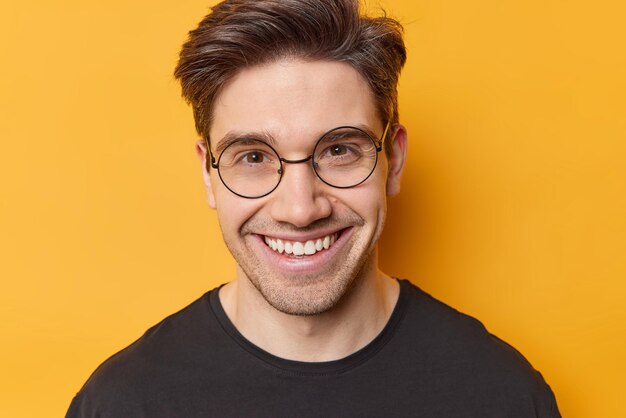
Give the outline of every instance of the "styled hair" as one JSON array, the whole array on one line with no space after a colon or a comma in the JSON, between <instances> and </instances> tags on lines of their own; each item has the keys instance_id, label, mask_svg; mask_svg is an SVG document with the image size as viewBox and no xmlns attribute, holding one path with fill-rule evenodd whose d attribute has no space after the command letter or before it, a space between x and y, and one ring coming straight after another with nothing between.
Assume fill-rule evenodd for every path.
<instances>
[{"instance_id":1,"label":"styled hair","mask_svg":"<svg viewBox=\"0 0 626 418\"><path fill-rule=\"evenodd\" d=\"M196 29L189 32L189 38L183 46L174 76L181 82L183 96L193 109L196 129L201 136L208 141L213 114L214 102L222 87L236 74L244 68L274 62L283 59L301 59L307 61L335 61L348 63L363 76L372 90L378 114L383 123L390 121L392 125L398 123L397 85L400 72L406 60L406 51L402 37L403 29L399 22L384 15L380 17L368 17L361 14L359 8L359 0L225 0L212 8L210 13L202 20Z\"/></svg>"}]
</instances>

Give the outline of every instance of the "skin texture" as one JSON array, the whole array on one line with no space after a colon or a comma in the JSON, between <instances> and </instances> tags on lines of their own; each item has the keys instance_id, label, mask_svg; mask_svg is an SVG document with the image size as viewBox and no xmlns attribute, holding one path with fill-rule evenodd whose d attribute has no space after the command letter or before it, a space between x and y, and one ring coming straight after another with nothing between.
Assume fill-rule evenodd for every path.
<instances>
[{"instance_id":1,"label":"skin texture","mask_svg":"<svg viewBox=\"0 0 626 418\"><path fill-rule=\"evenodd\" d=\"M398 192L406 151L406 131L401 125L393 128L394 146L390 158L381 152L376 170L365 183L350 189L339 189L326 185L318 179L309 164L287 165L280 186L268 196L258 199L246 199L236 196L225 188L215 170L207 172L204 164L207 153L203 142L198 141L197 150L202 163L209 205L216 209L225 242L238 264L236 279L221 289L220 298L229 317L244 336L267 351L285 358L307 361L333 360L348 355L371 341L384 326L397 300L399 286L377 268L376 245L382 231L386 214L386 197ZM234 132L270 135L276 142L275 147L283 158L296 160L308 156L320 135L332 128L343 125L365 126L380 136L386 124L377 115L369 86L359 74L347 64L335 62L286 60L242 70L222 90L215 103L214 123L211 129L211 145L214 152L221 138ZM319 238L337 232L340 237L331 248L311 256L293 257L272 252L263 241L264 236L297 241Z\"/></svg>"}]
</instances>

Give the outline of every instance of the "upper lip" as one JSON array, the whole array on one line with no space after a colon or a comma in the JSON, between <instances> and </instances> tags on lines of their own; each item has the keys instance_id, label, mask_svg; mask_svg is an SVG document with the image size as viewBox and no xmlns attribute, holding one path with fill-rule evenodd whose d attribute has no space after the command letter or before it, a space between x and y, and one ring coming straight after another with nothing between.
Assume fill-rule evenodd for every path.
<instances>
[{"instance_id":1,"label":"upper lip","mask_svg":"<svg viewBox=\"0 0 626 418\"><path fill-rule=\"evenodd\" d=\"M310 232L297 234L293 233L279 233L257 234L262 236L274 239L280 239L284 241L294 241L303 242L323 238L326 236L335 234L345 229L344 227L339 229L333 229L313 231Z\"/></svg>"}]
</instances>

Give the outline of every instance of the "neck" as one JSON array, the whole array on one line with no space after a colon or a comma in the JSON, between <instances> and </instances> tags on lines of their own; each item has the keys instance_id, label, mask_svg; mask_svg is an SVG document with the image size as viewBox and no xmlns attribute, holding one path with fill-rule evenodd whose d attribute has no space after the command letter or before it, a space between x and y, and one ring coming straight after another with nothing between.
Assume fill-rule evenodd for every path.
<instances>
[{"instance_id":1,"label":"neck","mask_svg":"<svg viewBox=\"0 0 626 418\"><path fill-rule=\"evenodd\" d=\"M336 307L321 314L308 316L296 316L283 313L270 306L244 275L223 287L220 292L220 299L226 313L234 325L243 336L262 349L274 355L285 359L309 362L331 361L343 358L362 348L374 339L384 328L396 304L399 292L399 284L371 265Z\"/></svg>"}]
</instances>

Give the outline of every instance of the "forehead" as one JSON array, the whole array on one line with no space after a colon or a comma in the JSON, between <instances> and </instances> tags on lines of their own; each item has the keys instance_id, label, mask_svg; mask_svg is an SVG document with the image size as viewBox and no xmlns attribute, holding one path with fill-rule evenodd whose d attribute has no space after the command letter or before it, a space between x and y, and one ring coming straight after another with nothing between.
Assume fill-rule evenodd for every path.
<instances>
[{"instance_id":1,"label":"forehead","mask_svg":"<svg viewBox=\"0 0 626 418\"><path fill-rule=\"evenodd\" d=\"M374 130L382 129L381 123L378 119L372 91L364 78L348 64L338 62L322 61L307 62L296 60L286 60L268 64L255 66L242 70L226 84L216 99L214 107L214 116L210 134L211 138L217 141L232 131L253 132L265 132L279 139L284 137L295 138L306 137L310 139L334 127L341 125L365 125Z\"/></svg>"}]
</instances>

